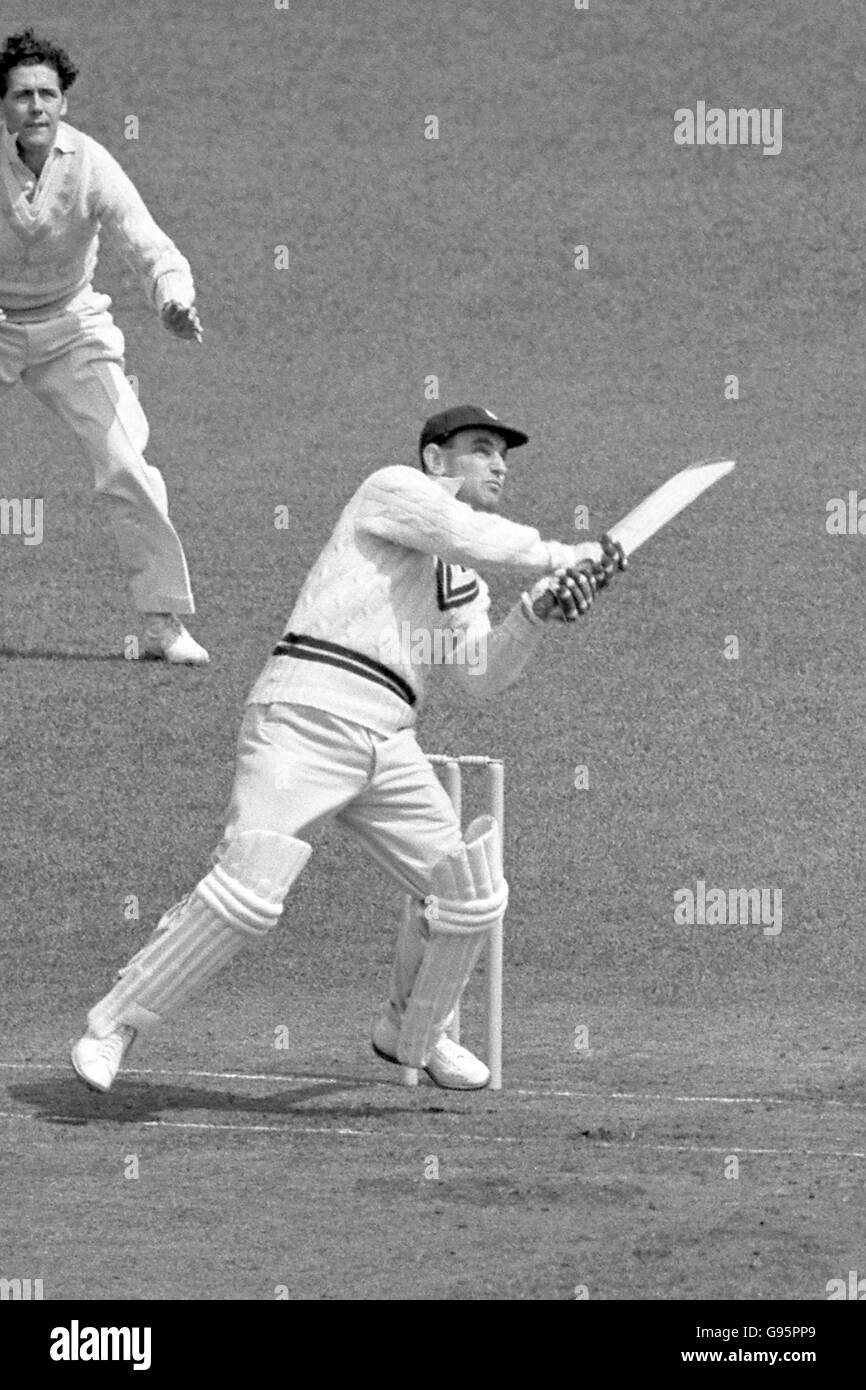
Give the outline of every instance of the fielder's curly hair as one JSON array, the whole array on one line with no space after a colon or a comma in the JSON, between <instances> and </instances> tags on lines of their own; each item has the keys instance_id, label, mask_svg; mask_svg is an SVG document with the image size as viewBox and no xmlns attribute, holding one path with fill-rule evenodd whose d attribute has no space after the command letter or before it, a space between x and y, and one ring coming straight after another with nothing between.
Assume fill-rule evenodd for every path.
<instances>
[{"instance_id":1,"label":"fielder's curly hair","mask_svg":"<svg viewBox=\"0 0 866 1390\"><path fill-rule=\"evenodd\" d=\"M45 64L54 68L57 73L61 90L65 93L78 76L78 70L65 50L45 39L37 37L32 28L28 27L18 34L8 36L0 53L0 99L6 95L9 74L16 66Z\"/></svg>"}]
</instances>

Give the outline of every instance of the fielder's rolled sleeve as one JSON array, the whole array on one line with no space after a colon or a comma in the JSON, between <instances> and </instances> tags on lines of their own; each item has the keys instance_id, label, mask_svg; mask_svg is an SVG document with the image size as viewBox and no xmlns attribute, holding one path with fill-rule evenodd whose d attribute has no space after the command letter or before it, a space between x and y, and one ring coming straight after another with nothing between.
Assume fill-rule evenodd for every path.
<instances>
[{"instance_id":1,"label":"fielder's rolled sleeve","mask_svg":"<svg viewBox=\"0 0 866 1390\"><path fill-rule=\"evenodd\" d=\"M160 311L171 300L188 307L194 302L195 292L190 264L157 224L134 185L111 155L98 146L93 158L94 198L95 212L104 231L115 243L127 261L139 274L150 302Z\"/></svg>"}]
</instances>

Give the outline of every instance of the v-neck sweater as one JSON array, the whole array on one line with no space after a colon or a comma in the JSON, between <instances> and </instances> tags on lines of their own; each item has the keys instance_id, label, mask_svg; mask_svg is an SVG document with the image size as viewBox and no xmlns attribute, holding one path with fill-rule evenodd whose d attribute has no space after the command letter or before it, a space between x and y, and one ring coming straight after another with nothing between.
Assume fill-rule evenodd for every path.
<instances>
[{"instance_id":1,"label":"v-neck sweater","mask_svg":"<svg viewBox=\"0 0 866 1390\"><path fill-rule=\"evenodd\" d=\"M140 277L149 302L160 310L170 299L189 306L195 297L190 265L154 220L133 183L110 153L94 139L63 122L59 125L56 140L34 188L34 175L21 161L14 138L0 122L0 307L10 322L40 321L54 316L91 283L97 264L100 231L108 235Z\"/></svg>"}]
</instances>

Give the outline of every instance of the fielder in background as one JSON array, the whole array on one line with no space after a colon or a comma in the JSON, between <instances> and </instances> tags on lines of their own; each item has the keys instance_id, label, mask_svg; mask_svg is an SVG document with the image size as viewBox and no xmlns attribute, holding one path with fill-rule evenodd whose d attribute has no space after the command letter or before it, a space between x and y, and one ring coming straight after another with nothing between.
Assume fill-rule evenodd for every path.
<instances>
[{"instance_id":1,"label":"fielder in background","mask_svg":"<svg viewBox=\"0 0 866 1390\"><path fill-rule=\"evenodd\" d=\"M179 339L202 340L190 265L153 219L137 191L112 156L100 144L64 122L68 90L78 73L65 51L25 30L7 38L0 56L0 392L21 382L72 431L93 467L97 495L104 497L135 605L144 617L144 654L177 663L206 664L209 655L188 633L178 617L195 611L183 548L169 517L165 484L160 472L143 458L149 432L146 418L124 371L124 338L110 315L111 299L92 290L100 233L108 234L138 273L164 326Z\"/></svg>"},{"instance_id":2,"label":"fielder in background","mask_svg":"<svg viewBox=\"0 0 866 1390\"><path fill-rule=\"evenodd\" d=\"M107 1091L137 1030L147 1029L199 988L245 945L262 940L280 918L285 897L312 850L304 838L331 816L355 836L381 870L416 904L399 929L389 1004L373 1028L373 1049L384 1060L423 1069L442 1088L480 1089L490 1080L486 1064L446 1035L447 1028L492 924L503 915L507 899L495 819L482 815L462 834L453 806L415 738L415 723L429 677L452 678L475 700L493 701L528 667L549 619L576 620L624 561L621 550L608 553L598 543L568 544L542 540L537 530L496 516L502 499L509 451L527 443L527 436L482 408L462 405L428 419L420 438L421 467L387 466L370 475L351 499L303 586L283 635L249 696L240 732L227 827L212 868L187 897L165 914L149 941L122 972L118 984L89 1012L87 1033L72 1048L74 1070L93 1089ZM496 628L490 628L488 587L472 567L478 563L541 575Z\"/></svg>"}]
</instances>

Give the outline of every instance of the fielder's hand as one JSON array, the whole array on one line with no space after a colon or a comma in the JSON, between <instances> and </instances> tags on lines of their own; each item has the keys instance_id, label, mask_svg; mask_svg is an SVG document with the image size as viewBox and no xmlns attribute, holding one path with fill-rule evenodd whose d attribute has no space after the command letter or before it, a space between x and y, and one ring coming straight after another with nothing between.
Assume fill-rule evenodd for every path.
<instances>
[{"instance_id":1,"label":"fielder's hand","mask_svg":"<svg viewBox=\"0 0 866 1390\"><path fill-rule=\"evenodd\" d=\"M584 561L584 568L559 569L537 581L528 595L524 596L536 617L544 621L552 618L557 621L572 622L588 611L597 587L592 568Z\"/></svg>"},{"instance_id":2,"label":"fielder's hand","mask_svg":"<svg viewBox=\"0 0 866 1390\"><path fill-rule=\"evenodd\" d=\"M161 316L164 326L177 337L187 340L202 341L203 333L202 325L196 310L193 306L184 306L174 301L169 301L162 309Z\"/></svg>"}]
</instances>

